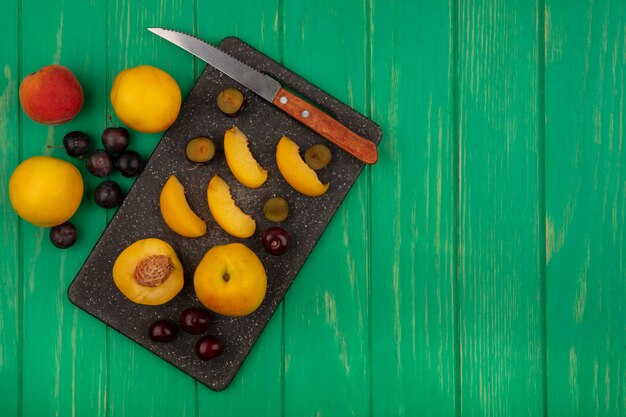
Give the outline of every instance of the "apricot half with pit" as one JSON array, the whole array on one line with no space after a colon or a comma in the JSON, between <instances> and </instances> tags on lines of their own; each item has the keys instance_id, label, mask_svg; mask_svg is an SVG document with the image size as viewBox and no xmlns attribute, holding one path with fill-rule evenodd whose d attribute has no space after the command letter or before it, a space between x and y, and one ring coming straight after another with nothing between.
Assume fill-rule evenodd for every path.
<instances>
[{"instance_id":1,"label":"apricot half with pit","mask_svg":"<svg viewBox=\"0 0 626 417\"><path fill-rule=\"evenodd\" d=\"M161 305L173 299L182 289L184 282L183 267L174 249L165 241L155 238L146 238L133 243L122 251L115 261L112 272L115 285L128 299L136 303L146 305Z\"/></svg>"}]
</instances>

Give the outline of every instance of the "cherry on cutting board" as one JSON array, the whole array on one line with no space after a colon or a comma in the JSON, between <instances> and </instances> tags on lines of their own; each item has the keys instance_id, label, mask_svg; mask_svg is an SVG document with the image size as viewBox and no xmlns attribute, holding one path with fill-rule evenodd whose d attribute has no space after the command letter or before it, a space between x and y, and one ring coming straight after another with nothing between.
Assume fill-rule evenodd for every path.
<instances>
[{"instance_id":1,"label":"cherry on cutting board","mask_svg":"<svg viewBox=\"0 0 626 417\"><path fill-rule=\"evenodd\" d=\"M212 335L206 335L198 340L196 344L196 353L199 358L203 360L207 360L212 359L218 356L222 353L222 344L221 340L217 337Z\"/></svg>"},{"instance_id":2,"label":"cherry on cutting board","mask_svg":"<svg viewBox=\"0 0 626 417\"><path fill-rule=\"evenodd\" d=\"M188 333L193 334L200 334L204 332L208 329L210 322L210 313L206 310L201 308L195 307L191 307L184 310L181 315L179 321L180 327Z\"/></svg>"}]
</instances>

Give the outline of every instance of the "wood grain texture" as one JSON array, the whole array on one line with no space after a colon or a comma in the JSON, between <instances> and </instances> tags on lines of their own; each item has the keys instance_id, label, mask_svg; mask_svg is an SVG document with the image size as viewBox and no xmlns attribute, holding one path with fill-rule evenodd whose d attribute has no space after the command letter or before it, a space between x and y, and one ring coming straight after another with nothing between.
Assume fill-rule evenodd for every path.
<instances>
[{"instance_id":1,"label":"wood grain texture","mask_svg":"<svg viewBox=\"0 0 626 417\"><path fill-rule=\"evenodd\" d=\"M88 204L72 219L80 231L80 244L65 251L59 251L50 244L47 229L36 228L25 222L21 222L22 263L24 270L23 292L22 393L22 414L26 416L73 415L104 415L106 369L105 346L102 342L106 330L105 326L76 310L67 299L65 291L105 224L105 214L95 210ZM98 131L101 125L101 112L98 108L98 91L91 90L88 80L104 68L103 40L97 32L89 36L77 36L78 33L89 33L94 22L101 22L102 9L86 4L78 4L72 8L51 7L46 1L30 0L20 2L21 11L20 34L21 78L45 65L57 63L72 69L83 83L86 99L81 118L62 126L48 127L35 123L26 116L20 118L21 158L44 154L69 159L62 149L49 148L61 145L62 136L70 130L84 130L92 134ZM84 167L74 161L86 179ZM102 53L84 54L92 49ZM90 184L86 182L86 201Z\"/></svg>"},{"instance_id":2,"label":"wood grain texture","mask_svg":"<svg viewBox=\"0 0 626 417\"><path fill-rule=\"evenodd\" d=\"M457 414L457 385L458 341L455 319L456 209L454 113L454 56L455 2L400 2L373 1L371 14L372 52L372 118L380 123L384 132L379 161L372 169L371 272L371 337L372 415L416 415L453 416Z\"/></svg>"},{"instance_id":3,"label":"wood grain texture","mask_svg":"<svg viewBox=\"0 0 626 417\"><path fill-rule=\"evenodd\" d=\"M369 349L367 335L369 331L367 251L369 215L368 210L369 196L366 171L357 181L337 212L285 298L285 416L328 416L367 415L369 411L369 392L368 373ZM367 75L368 25L366 3L360 0L337 2L324 0L315 2L284 2L284 65L344 102L362 112L367 112L368 82ZM320 172L321 180L332 182L333 178L324 178L324 172Z\"/></svg>"},{"instance_id":4,"label":"wood grain texture","mask_svg":"<svg viewBox=\"0 0 626 417\"><path fill-rule=\"evenodd\" d=\"M2 417L61 416L421 416L626 416L626 273L624 268L626 223L626 159L623 147L626 56L626 3L621 0L590 1L518 0L419 1L397 0L300 1L134 0L81 1L5 0L0 18L4 41L0 44L0 232L0 400ZM85 199L73 219L80 233L77 245L63 252L50 245L48 231L19 220L10 207L6 185L15 165L29 156L47 154L70 160L57 146L70 129L88 132L97 145L109 115L117 125L108 96L115 75L123 69L141 64L157 65L172 74L186 96L205 64L146 31L153 25L191 32L215 44L234 34L379 123L384 131L378 163L365 169L228 390L213 392L69 303L64 292L115 211L98 208L90 195L101 180L88 174L80 160L73 160L85 178ZM53 62L71 67L83 84L86 105L75 121L52 128L34 123L19 109L18 84L27 74ZM148 158L161 135L132 132L131 147ZM127 191L134 181L115 174L111 176Z\"/></svg>"},{"instance_id":5,"label":"wood grain texture","mask_svg":"<svg viewBox=\"0 0 626 417\"><path fill-rule=\"evenodd\" d=\"M18 90L19 84L19 42L18 0L5 2L3 6L4 11L0 16L0 26L5 28L4 40L0 44L0 61L2 65L0 77L0 149L0 231L2 238L0 250L0 403L4 412L10 417L20 415L22 402L21 389L22 367L21 345L22 341L22 275L20 233L20 222L11 207L8 192L8 185L11 174L20 161L19 108Z\"/></svg>"},{"instance_id":6,"label":"wood grain texture","mask_svg":"<svg viewBox=\"0 0 626 417\"><path fill-rule=\"evenodd\" d=\"M542 151L543 145L539 118L540 66L538 33L539 15L538 3L531 1L468 1L460 3L458 19L459 55L458 61L459 231L458 266L459 298L461 414L471 416L533 416L543 414L543 322L544 256Z\"/></svg>"},{"instance_id":7,"label":"wood grain texture","mask_svg":"<svg viewBox=\"0 0 626 417\"><path fill-rule=\"evenodd\" d=\"M545 8L546 70L546 197L547 261L548 395L547 402L549 415L588 416L626 416L626 271L625 267L626 157L624 147L624 109L626 56L626 11L621 1L581 2L566 6L560 2L548 0Z\"/></svg>"}]
</instances>

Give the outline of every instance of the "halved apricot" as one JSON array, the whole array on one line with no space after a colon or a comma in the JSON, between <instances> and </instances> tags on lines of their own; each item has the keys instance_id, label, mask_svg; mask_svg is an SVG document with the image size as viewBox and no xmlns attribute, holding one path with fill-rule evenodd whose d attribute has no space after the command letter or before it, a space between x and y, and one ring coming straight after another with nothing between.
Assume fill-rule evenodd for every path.
<instances>
[{"instance_id":1,"label":"halved apricot","mask_svg":"<svg viewBox=\"0 0 626 417\"><path fill-rule=\"evenodd\" d=\"M161 305L173 299L181 290L184 284L183 267L174 249L165 241L155 238L147 238L132 243L119 254L114 264L112 272L115 285L127 298L136 303L146 305Z\"/></svg>"}]
</instances>

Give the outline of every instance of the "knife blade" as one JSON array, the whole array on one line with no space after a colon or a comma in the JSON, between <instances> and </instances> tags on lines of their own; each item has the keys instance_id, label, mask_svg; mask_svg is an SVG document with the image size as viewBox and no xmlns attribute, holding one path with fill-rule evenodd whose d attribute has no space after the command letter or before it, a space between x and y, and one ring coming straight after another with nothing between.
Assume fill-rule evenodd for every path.
<instances>
[{"instance_id":1,"label":"knife blade","mask_svg":"<svg viewBox=\"0 0 626 417\"><path fill-rule=\"evenodd\" d=\"M178 46L209 64L257 94L300 122L363 162L370 164L376 163L378 156L377 148L375 144L359 135L335 119L296 95L283 88L279 82L268 75L262 73L214 46L194 36L185 33L163 28L148 28L148 30Z\"/></svg>"}]
</instances>

